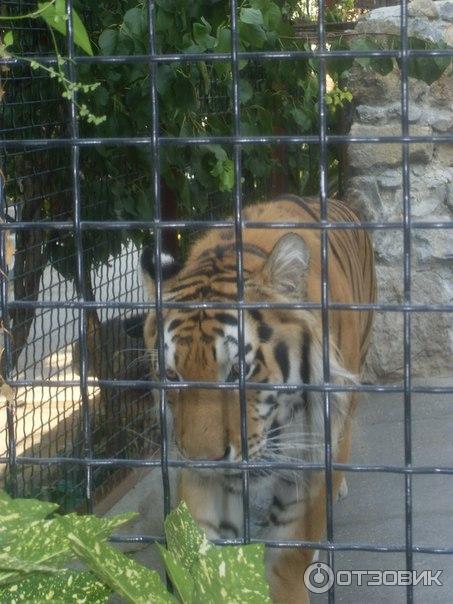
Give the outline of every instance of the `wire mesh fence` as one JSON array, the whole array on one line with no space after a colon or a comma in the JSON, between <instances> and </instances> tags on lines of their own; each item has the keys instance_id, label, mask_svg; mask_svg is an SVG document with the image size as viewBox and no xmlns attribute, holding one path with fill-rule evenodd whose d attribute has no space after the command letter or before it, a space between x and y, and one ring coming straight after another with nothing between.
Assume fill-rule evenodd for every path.
<instances>
[{"instance_id":1,"label":"wire mesh fence","mask_svg":"<svg viewBox=\"0 0 453 604\"><path fill-rule=\"evenodd\" d=\"M327 45L324 1L319 2L316 41L312 49L246 52L239 47L237 2L230 1L231 50L227 52L164 54L159 49L153 1L146 2L148 51L140 55L78 56L74 44L72 0L67 0L69 77L75 83L79 67L89 64L128 66L143 64L149 76L149 126L143 132L105 137L86 135L78 122L76 108L72 102L69 117L54 87L19 61L5 61L7 95L1 107L4 119L2 154L5 177L2 182L2 233L12 232L17 240L13 275L8 267L5 243L2 250L2 272L10 278L2 281L2 316L5 341L3 376L17 391L16 400L7 402L4 413L7 437L0 461L6 467L5 481L9 490L16 495L46 495L70 510L83 502L90 512L102 487L131 468L161 468L165 514L171 509L170 468L233 469L241 471L243 521L240 535L224 543L254 542L250 524L250 475L255 471L283 469L324 473L326 489L326 536L324 540L266 540L269 548L303 548L325 550L329 566L334 569L336 551L404 552L407 571L414 568L414 554L453 554L453 547L419 546L413 538L413 475L452 475L453 466L415 466L412 457L411 399L414 394L453 393L453 387L413 386L411 372L411 337L412 315L425 312L451 313L453 305L411 302L412 232L425 229L452 229L452 222L415 220L411 214L410 149L414 143L453 143L451 134L411 135L409 124L409 63L414 57L451 56L452 50L409 49L407 1L400 4L400 47L389 50L331 50ZM258 461L249 455L247 397L249 390L301 391L301 384L256 384L246 378L245 313L276 308L317 310L322 318L323 383L303 385L302 391L322 393L324 424L324 463ZM397 57L401 68L401 136L354 136L329 129L326 101L326 66L330 60L349 58ZM320 232L323 279L319 302L278 303L245 301L243 230L258 229L314 229ZM363 222L359 225L329 220L329 150L334 146L384 144L390 142L401 145L403 197L401 221ZM328 283L329 233L360 228L371 232L390 230L401 234L403 241L403 295L400 303L348 304L330 301ZM168 308L234 310L237 314L239 376L237 384L196 381L173 383L166 378L163 315ZM403 316L403 384L338 384L331 381L329 317L333 311L363 312L369 310L399 313ZM244 134L242 123L240 61L249 61L259 87L259 67L268 62L316 62L318 131L307 134L284 132ZM163 299L164 240L170 232L191 235L207 228L233 228L235 237L237 298L224 302L170 302ZM404 403L404 461L401 465L340 463L334 459L332 444L332 396L339 392L401 393ZM169 449L167 395L170 390L237 389L240 401L241 458L240 462L175 459ZM244 201L263 184L242 179L246 154L264 149L295 156L305 146L317 149L313 159L319 166L319 219L305 223L249 221L244 218ZM335 470L354 473L396 474L404 478L405 541L396 544L339 542L334 535L333 478ZM161 131L158 77L159 67L174 64L185 66L209 61L209 65L227 63L231 72L231 99L208 97L203 110L228 114L227 128L219 134L173 136ZM168 149L182 151L214 144L228 145L233 159L234 183L231 194L214 203L203 218L179 211L170 216L166 213L167 193L162 184L162 156ZM146 219L100 219L98 200L91 202L84 178L91 153L103 148L115 148L120 166L136 151L144 152L149 164L146 176L127 170L127 177L152 198L153 215ZM159 378L150 380L143 342L124 331L124 319L153 310L157 317ZM155 299L147 302L137 276L139 246L130 233L151 234L154 253L156 282ZM47 65L54 62L44 31L29 23L22 52L31 52ZM99 198L109 205L113 179L100 179ZM104 261L93 268L90 252L97 245L104 249ZM130 535L130 540L160 540L160 535ZM413 585L407 585L406 602L413 602ZM26 85L31 91L24 100L21 93ZM329 602L335 601L335 589L329 590ZM15 1L5 4L17 10ZM157 401L157 417L151 403ZM124 178L120 170L114 178Z\"/></svg>"},{"instance_id":2,"label":"wire mesh fence","mask_svg":"<svg viewBox=\"0 0 453 604\"><path fill-rule=\"evenodd\" d=\"M30 382L18 389L9 421L14 434L14 447L17 452L31 457L78 456L83 448L81 400L80 387L59 385L65 379L78 380L78 312L72 308L47 309L45 301L77 301L80 287L74 278L75 256L72 233L38 229L12 232L9 236L15 252L7 267L8 299L31 302L30 306L10 310L8 321L11 338L8 365L11 379ZM2 194L6 204L5 218L9 223L38 222L47 217L51 220L73 220L70 154L67 149L50 149L45 144L35 147L1 149L4 176ZM57 83L45 74L38 74L25 62L6 66L2 76L2 88L6 93L1 105L3 138L23 139L68 136L70 123ZM129 390L103 393L104 405L97 402L101 394L99 386L92 386L89 395L93 418L93 437L98 453L109 452L124 457L142 455L152 439L146 431L155 421L146 392ZM87 241L84 252L89 255L104 254L109 263L88 269L84 276L92 298L140 301L143 295L136 272L138 249L131 244L111 246L106 251L98 237ZM38 467L29 464L12 474L2 471L2 483L18 495L44 497L59 502L63 509L70 510L82 505L84 488L83 474L78 466ZM117 372L126 376L130 365L136 378L142 368L137 341L129 342L121 327L122 309L113 312L103 309L91 317L102 333L93 350L93 355L102 346L107 346ZM47 27L31 20L12 22L22 55L52 57L53 49ZM137 174L124 172L124 157L117 153L116 164L123 167L110 179L100 177L96 199L84 206L84 213L101 212L115 179L129 179L129 185L141 178ZM35 8L34 2L7 2L4 9L12 14L27 12ZM97 488L101 488L110 472L98 470L94 475ZM3 456L12 444L3 431L2 446ZM11 411L2 408L2 426ZM102 377L114 377L107 367L103 367ZM91 360L89 374L98 377ZM34 302L42 306L35 309Z\"/></svg>"}]
</instances>

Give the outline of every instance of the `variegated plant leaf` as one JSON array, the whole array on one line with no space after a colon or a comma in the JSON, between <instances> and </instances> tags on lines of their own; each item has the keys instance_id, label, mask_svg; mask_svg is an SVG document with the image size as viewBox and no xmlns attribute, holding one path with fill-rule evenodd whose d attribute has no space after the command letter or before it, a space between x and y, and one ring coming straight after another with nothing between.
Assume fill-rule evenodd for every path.
<instances>
[{"instance_id":1,"label":"variegated plant leaf","mask_svg":"<svg viewBox=\"0 0 453 604\"><path fill-rule=\"evenodd\" d=\"M50 502L44 502L34 499L12 499L5 491L0 491L0 545L5 541L5 537L9 531L15 529L22 530L24 525L35 520L45 519L58 508L58 505Z\"/></svg>"},{"instance_id":2,"label":"variegated plant leaf","mask_svg":"<svg viewBox=\"0 0 453 604\"><path fill-rule=\"evenodd\" d=\"M169 575L182 601L192 604L211 604L215 602L228 602L228 604L270 604L269 588L265 578L264 545L251 545L222 547L211 544L202 530L194 521L185 503L181 503L166 519L165 528L168 550L161 547L159 549Z\"/></svg>"},{"instance_id":3,"label":"variegated plant leaf","mask_svg":"<svg viewBox=\"0 0 453 604\"><path fill-rule=\"evenodd\" d=\"M193 564L198 558L201 552L203 555L212 546L209 542L204 532L195 522L190 513L186 504L183 501L179 506L168 515L165 521L165 531L168 550L177 558L182 566L189 572Z\"/></svg>"},{"instance_id":4,"label":"variegated plant leaf","mask_svg":"<svg viewBox=\"0 0 453 604\"><path fill-rule=\"evenodd\" d=\"M171 581L178 594L180 599L183 604L193 604L194 583L191 576L179 559L173 552L158 544L156 544L165 566L166 570Z\"/></svg>"},{"instance_id":5,"label":"variegated plant leaf","mask_svg":"<svg viewBox=\"0 0 453 604\"><path fill-rule=\"evenodd\" d=\"M194 583L193 603L202 604L211 604L215 602L228 602L228 604L271 604L269 592L269 587L265 578L264 553L264 545L258 544L252 544L241 546L211 547L207 553L199 558L198 563L193 565L191 572Z\"/></svg>"},{"instance_id":6,"label":"variegated plant leaf","mask_svg":"<svg viewBox=\"0 0 453 604\"><path fill-rule=\"evenodd\" d=\"M68 532L67 536L74 552L97 576L128 602L132 604L174 604L178 601L168 592L161 581L158 573L142 566L126 556L121 552L108 544L100 541L82 529L74 530L65 518L61 518L61 522L67 525Z\"/></svg>"},{"instance_id":7,"label":"variegated plant leaf","mask_svg":"<svg viewBox=\"0 0 453 604\"><path fill-rule=\"evenodd\" d=\"M24 573L34 572L39 567L48 567L49 571L53 567L59 567L74 557L66 535L67 529L60 521L60 516L53 519L32 521L27 526L27 520L19 527L13 524L2 535L0 555L0 585L15 581ZM110 518L100 518L93 516L79 516L75 514L70 514L65 517L72 528L83 527L87 533L100 540L108 538L115 528L132 518L136 514L124 514Z\"/></svg>"},{"instance_id":8,"label":"variegated plant leaf","mask_svg":"<svg viewBox=\"0 0 453 604\"><path fill-rule=\"evenodd\" d=\"M36 573L26 577L15 583L0 587L0 603L5 604L20 604L24 603L42 604L51 602L53 604L105 604L111 593L111 590L90 573L70 570L60 570L58 575L48 575L41 573Z\"/></svg>"}]
</instances>

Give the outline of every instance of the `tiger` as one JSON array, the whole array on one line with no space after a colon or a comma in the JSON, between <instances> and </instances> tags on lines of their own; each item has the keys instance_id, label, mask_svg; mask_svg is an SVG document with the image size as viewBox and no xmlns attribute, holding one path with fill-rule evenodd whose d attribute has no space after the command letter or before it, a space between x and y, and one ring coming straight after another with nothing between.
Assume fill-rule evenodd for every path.
<instances>
[{"instance_id":1,"label":"tiger","mask_svg":"<svg viewBox=\"0 0 453 604\"><path fill-rule=\"evenodd\" d=\"M305 228L241 227L242 245L243 301L251 306L243 309L242 376L255 387L245 389L248 461L279 462L287 468L258 467L248 469L250 530L253 538L272 541L297 540L320 542L326 529L326 486L324 470L303 468L303 464L325 464L324 396L320 388L306 388L324 384L323 356L321 230L306 224L320 221L320 200L289 195L243 208L244 222L305 223ZM162 375L174 386L166 391L172 443L179 459L242 462L240 388L177 388L174 383L185 381L238 383L241 370L237 309L224 309L238 300L237 276L237 244L234 226L207 230L192 246L182 267L167 255L162 266L162 301L167 302L225 302L220 308L161 308L164 366ZM353 211L337 199L328 200L327 221L354 224L356 229L328 229L328 302L373 304L377 297L372 242ZM243 491L242 468L183 468L178 471L177 499L185 501L194 518L203 527L210 539L237 539L243 537ZM358 383L361 379L370 338L373 316L372 309L328 309L330 383L341 386ZM267 547L266 570L273 602L280 604L302 604L310 600L303 579L304 571L313 560L313 549ZM351 422L357 402L357 391L347 388L330 394L331 451L334 463L347 463L351 442ZM144 281L152 300L155 295L155 263L150 249L143 250L141 261ZM144 323L144 338L147 349L154 352L159 345L155 312L151 310ZM346 488L341 471L332 472L332 497ZM314 303L308 308L289 309L283 305L298 302ZM301 386L287 390L266 388L270 384ZM281 303L281 307L252 307L260 302ZM291 463L299 463L297 471L287 466ZM154 368L154 378L158 380L159 368Z\"/></svg>"}]
</instances>

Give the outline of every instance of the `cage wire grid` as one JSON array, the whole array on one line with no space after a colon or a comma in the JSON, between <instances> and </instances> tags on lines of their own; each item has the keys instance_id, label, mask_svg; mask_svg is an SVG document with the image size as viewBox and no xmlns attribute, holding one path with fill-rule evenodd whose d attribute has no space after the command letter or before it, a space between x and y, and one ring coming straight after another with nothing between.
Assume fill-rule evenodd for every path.
<instances>
[{"instance_id":1,"label":"cage wire grid","mask_svg":"<svg viewBox=\"0 0 453 604\"><path fill-rule=\"evenodd\" d=\"M331 51L326 48L325 0L320 0L317 27L318 43L314 51L239 52L238 44L237 1L230 0L232 40L231 53L210 53L209 61L230 61L232 70L233 132L232 136L188 137L170 138L159 133L159 105L156 84L156 72L159 64L176 62L206 61L206 54L161 54L157 52L153 0L148 0L149 55L88 57L75 55L72 0L66 0L69 79L75 83L77 65L88 62L128 64L140 62L148 64L150 73L149 104L152 131L149 136L105 138L80 138L76 106L71 102L69 135L63 138L3 139L4 149L21 149L39 147L69 149L74 220L37 221L19 221L0 224L0 230L55 229L74 233L76 245L76 272L81 285L79 296L69 301L58 300L40 301L22 300L8 301L8 284L4 278L1 285L7 377L11 386L56 385L81 387L83 420L83 454L79 457L32 457L16 453L13 409L8 407L7 426L9 436L7 456L0 458L0 463L8 464L12 477L20 464L44 466L75 464L83 468L85 480L85 498L88 511L93 510L93 470L100 467L161 467L165 515L170 511L169 469L173 467L210 468L234 468L242 471L243 501L243 538L219 540L229 544L255 542L250 533L249 496L249 471L255 469L286 469L324 472L326 483L326 539L320 542L297 540L264 542L268 547L321 549L327 552L329 565L334 569L336 551L402 552L406 556L406 570L413 570L413 553L453 554L453 547L419 546L413 541L412 476L416 474L434 474L453 475L453 467L420 466L412 464L411 397L413 393L453 393L453 387L412 386L411 377L411 316L413 312L453 312L452 304L413 304L411 300L411 232L416 229L452 229L453 222L414 221L411 216L409 147L414 142L453 143L453 135L410 136L409 131L409 94L408 63L411 57L432 56L452 56L452 50L410 50L408 42L408 17L407 0L401 1L400 24L401 48L393 51ZM266 223L245 221L242 214L241 152L244 145L290 144L311 143L320 145L319 194L321 217L319 223L281 222ZM271 60L299 60L316 59L319 63L319 132L315 135L242 136L240 122L239 59ZM327 151L329 144L348 143L381 144L387 142L400 143L402 151L403 219L399 222L331 223L327 215ZM326 62L330 57L395 57L401 60L401 136L358 137L328 134L326 116ZM307 228L321 230L322 303L248 303L244 301L242 228ZM246 381L244 346L244 312L248 309L276 308L315 309L322 313L323 384L317 385L263 384ZM328 277L328 234L331 229L388 229L403 232L403 264L404 298L402 304L342 304L329 302ZM247 436L246 389L274 390L302 390L322 392L324 401L325 464L266 462L249 459ZM162 311L167 308L201 308L236 309L238 316L239 353L240 362L239 383L182 382L172 383L166 380L164 364ZM223 228L229 226L235 228L238 302L173 303L164 301L162 295L162 233L163 229ZM233 220L163 220L160 184L160 150L165 145L203 145L211 143L228 143L233 149L235 181L233 193L234 203ZM329 343L329 311L334 309L359 311L371 309L403 313L404 379L402 385L380 384L338 385L330 382ZM80 149L86 147L106 145L126 146L136 145L148 148L151 156L150 171L153 177L154 221L99 221L83 219L80 185ZM169 460L166 413L166 392L174 388L238 389L240 397L242 462ZM372 392L401 392L404 398L404 465L337 463L333 461L331 435L331 393L343 391ZM84 285L83 232L87 230L150 228L155 232L156 286L155 300L150 302L104 302L90 300ZM333 470L399 474L405 477L405 543L390 545L338 541L334 539L332 476ZM155 309L157 319L159 368L158 381L134 380L93 380L89 378L86 315L89 309ZM8 333L10 308L74 309L78 314L78 332L80 344L80 380L48 380L12 379L12 350ZM112 457L96 458L93 451L91 419L88 389L96 384L119 389L132 387L146 391L152 388L157 390L162 439L160 459L119 459ZM161 541L163 537L144 535L123 535L114 538L119 541ZM0 255L2 270L6 270L5 236L3 237ZM5 194L1 191L2 217L7 217ZM53 65L56 59L46 55L37 59L44 63ZM407 585L407 602L413 602L413 586ZM329 602L336 601L333 587L328 594Z\"/></svg>"},{"instance_id":2,"label":"cage wire grid","mask_svg":"<svg viewBox=\"0 0 453 604\"><path fill-rule=\"evenodd\" d=\"M32 455L78 455L80 446L80 407L79 386L67 387L58 382L72 373L78 373L74 361L75 327L78 317L76 308L46 308L45 304L36 311L32 305L10 310L9 320L12 331L10 378L42 378L41 385L19 387L16 392L13 421L17 452ZM0 144L0 160L5 171L4 191L8 223L23 222L32 214L38 219L47 214L45 207L52 207L52 218L69 220L72 216L70 205L72 191L69 148L61 149L41 145L9 149ZM2 86L6 93L0 106L0 128L2 139L14 136L16 140L44 136L68 136L70 122L67 108L54 81L30 68L25 60L2 66ZM65 267L74 261L70 245L72 231L51 230L41 235L39 229L16 231L16 255L8 273L8 286L16 299L30 302L48 300L77 300L77 283L64 277ZM108 405L92 407L92 430L97 454L109 453L124 457L145 454L146 446L150 442L148 426L153 414L148 405L149 393L145 391L120 390L116 391L95 387L90 390L92 406L99 395L107 400ZM67 512L80 502L83 467L64 464L60 466L22 465L16 471L12 484L8 470L0 472L0 482L20 496L35 496L56 499ZM143 299L135 269L136 249L127 244L117 256L110 251L108 267L85 267L96 297L133 300ZM50 58L53 52L47 27L31 20L12 21L11 28L22 55L30 60L34 56ZM109 475L109 489L127 470L114 472L101 468L95 471L96 495L101 495L105 478ZM8 13L32 11L36 5L32 0L8 0L3 8ZM105 176L100 182L99 200L105 199L108 186L124 175L114 173L108 180ZM102 416L110 418L119 407L122 413L110 434L103 425ZM111 321L113 312L106 308L97 312L103 326ZM92 240L83 248L88 255L96 253L100 245ZM54 257L51 247L68 243L70 249ZM84 202L84 212L99 204L95 196ZM135 184L144 177L129 170L128 182ZM5 430L1 430L1 455L5 455ZM5 406L2 402L0 409L1 423L5 426ZM124 147L114 160L124 165ZM128 282L126 294L119 292L125 276ZM34 280L38 288L30 292L29 280ZM115 338L109 342L114 347L121 343ZM83 17L91 24L90 10ZM25 329L25 341L21 344L21 334Z\"/></svg>"}]
</instances>

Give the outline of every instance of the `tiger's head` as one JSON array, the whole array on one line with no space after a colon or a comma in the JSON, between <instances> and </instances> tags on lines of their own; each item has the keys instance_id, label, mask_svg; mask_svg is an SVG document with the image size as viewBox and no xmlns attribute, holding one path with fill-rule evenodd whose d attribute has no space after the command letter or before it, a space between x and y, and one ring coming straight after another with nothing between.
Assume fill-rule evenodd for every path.
<instances>
[{"instance_id":1,"label":"tiger's head","mask_svg":"<svg viewBox=\"0 0 453 604\"><path fill-rule=\"evenodd\" d=\"M296 416L305 417L304 434L313 429L307 424L323 422L322 396L300 389L296 391L264 389L265 384L295 384L322 383L322 350L320 334L320 319L307 310L269 309L244 309L244 369L246 381L264 386L245 390L249 458L266 458L278 447L281 434ZM234 309L164 309L162 313L164 370L168 382L222 382L233 384L238 382L240 371L240 349L238 329L238 312ZM177 386L167 391L176 444L182 456L191 459L237 461L241 459L241 408L238 388L190 388ZM260 254L250 246L244 246L244 299L248 302L286 302L306 300L310 268L310 250L298 234L287 233L279 239L269 254ZM162 264L162 300L176 302L235 302L237 298L236 277L236 259L234 245L211 247L197 257L190 256L183 268L168 260ZM153 253L145 247L141 261L144 279L153 301L155 293ZM147 349L154 352L159 346L155 314L153 310L145 321L144 336ZM341 360L334 354L331 358L331 371L335 380L340 381L348 374L341 369ZM160 370L154 366L152 373L157 380Z\"/></svg>"}]
</instances>

